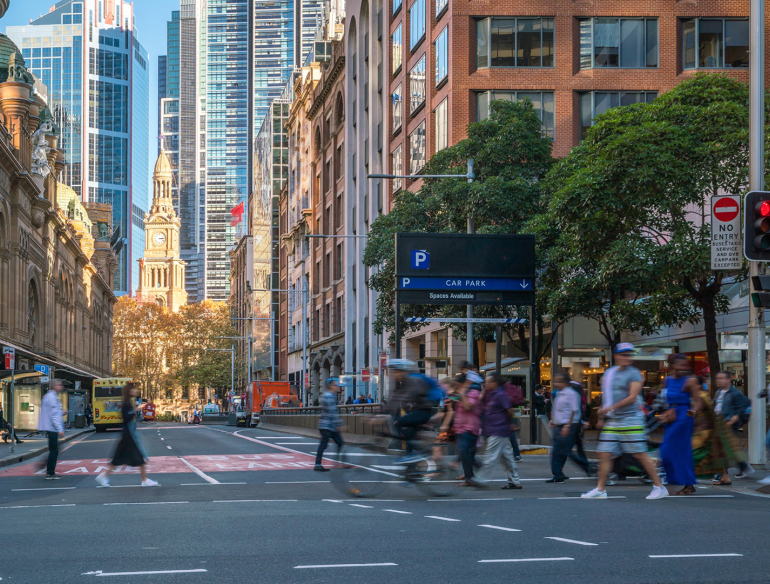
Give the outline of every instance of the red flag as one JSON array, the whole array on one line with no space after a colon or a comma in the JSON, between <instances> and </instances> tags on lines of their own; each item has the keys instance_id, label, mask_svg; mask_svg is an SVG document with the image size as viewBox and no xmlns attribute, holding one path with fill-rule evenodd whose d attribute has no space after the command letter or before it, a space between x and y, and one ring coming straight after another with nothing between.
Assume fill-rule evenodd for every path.
<instances>
[{"instance_id":1,"label":"red flag","mask_svg":"<svg viewBox=\"0 0 770 584\"><path fill-rule=\"evenodd\" d=\"M242 216L245 212L244 205L243 201L235 207L230 211L232 217L230 225L235 226L242 221Z\"/></svg>"}]
</instances>

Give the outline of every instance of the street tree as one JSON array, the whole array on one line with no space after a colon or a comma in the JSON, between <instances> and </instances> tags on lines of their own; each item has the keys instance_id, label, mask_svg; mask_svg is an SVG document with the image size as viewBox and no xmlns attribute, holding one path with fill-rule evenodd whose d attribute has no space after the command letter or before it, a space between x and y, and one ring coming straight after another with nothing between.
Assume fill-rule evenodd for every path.
<instances>
[{"instance_id":1,"label":"street tree","mask_svg":"<svg viewBox=\"0 0 770 584\"><path fill-rule=\"evenodd\" d=\"M468 217L473 217L477 233L519 233L538 207L542 181L552 164L552 140L543 134L542 124L529 99L516 102L493 101L489 118L468 125L466 139L433 155L423 170L422 174L457 174L459 178L425 179L417 192L401 190L394 194L392 209L388 214L379 216L372 224L362 262L371 270L367 285L378 293L376 318L373 324L376 331L395 330L395 234L401 232L466 233ZM433 317L463 316L465 308L458 306L411 306L412 316ZM489 307L477 307L479 317L517 317L517 307ZM461 176L467 173L467 159L475 159L475 179L471 184ZM495 328L476 326L473 335L478 339L487 337ZM465 327L453 327L453 333L459 338L465 338ZM403 330L418 330L420 326L403 323ZM505 327L509 335L519 335L519 328Z\"/></svg>"},{"instance_id":2,"label":"street tree","mask_svg":"<svg viewBox=\"0 0 770 584\"><path fill-rule=\"evenodd\" d=\"M611 346L618 342L623 331L652 332L662 326L703 322L711 377L719 370L716 315L728 310L728 300L722 290L726 277L742 277L744 272L713 271L710 267L710 196L744 192L748 186L748 86L724 75L702 74L684 82L651 103L615 108L597 118L579 146L553 168L546 182L545 212L530 224L538 235L548 281L545 291L550 314L563 318L580 315L595 319Z\"/></svg>"}]
</instances>

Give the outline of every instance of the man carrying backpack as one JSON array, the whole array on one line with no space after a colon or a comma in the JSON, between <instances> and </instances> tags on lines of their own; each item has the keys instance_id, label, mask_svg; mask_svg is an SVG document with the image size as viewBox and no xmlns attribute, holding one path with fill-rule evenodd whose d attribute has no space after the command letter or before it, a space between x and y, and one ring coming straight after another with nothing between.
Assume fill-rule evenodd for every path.
<instances>
[{"instance_id":1,"label":"man carrying backpack","mask_svg":"<svg viewBox=\"0 0 770 584\"><path fill-rule=\"evenodd\" d=\"M715 397L714 412L722 418L725 424L737 434L742 425L751 402L732 384L732 374L728 371L720 371L716 377L717 393ZM734 478L738 479L745 478L748 474L752 474L755 470L747 463L741 460L738 464L739 472ZM712 481L714 484L723 485L732 484L726 469L721 473L717 474Z\"/></svg>"},{"instance_id":2,"label":"man carrying backpack","mask_svg":"<svg viewBox=\"0 0 770 584\"><path fill-rule=\"evenodd\" d=\"M394 418L394 426L397 433L406 441L406 456L395 462L399 464L408 464L418 461L423 456L419 453L414 454L416 438L420 428L428 422L435 413L435 397L430 395L431 388L425 377L416 372L416 363L406 359L391 359L388 363L388 368L394 381L394 392L387 404L387 410Z\"/></svg>"}]
</instances>

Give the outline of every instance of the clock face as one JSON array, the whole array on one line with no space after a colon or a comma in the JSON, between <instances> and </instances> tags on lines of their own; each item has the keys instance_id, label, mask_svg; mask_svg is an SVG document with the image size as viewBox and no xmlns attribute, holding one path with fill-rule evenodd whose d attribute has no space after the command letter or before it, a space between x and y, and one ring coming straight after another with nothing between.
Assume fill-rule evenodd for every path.
<instances>
[{"instance_id":1,"label":"clock face","mask_svg":"<svg viewBox=\"0 0 770 584\"><path fill-rule=\"evenodd\" d=\"M153 237L153 241L156 246L159 246L164 244L166 239L165 234L161 232L157 232Z\"/></svg>"}]
</instances>

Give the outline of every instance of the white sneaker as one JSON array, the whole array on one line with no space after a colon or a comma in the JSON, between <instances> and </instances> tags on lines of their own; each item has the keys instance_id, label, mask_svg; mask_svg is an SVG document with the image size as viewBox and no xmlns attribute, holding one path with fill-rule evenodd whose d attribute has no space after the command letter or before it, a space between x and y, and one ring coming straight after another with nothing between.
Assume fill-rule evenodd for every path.
<instances>
[{"instance_id":1,"label":"white sneaker","mask_svg":"<svg viewBox=\"0 0 770 584\"><path fill-rule=\"evenodd\" d=\"M159 483L149 478L143 481L142 480L141 486L143 487L147 487L160 486Z\"/></svg>"},{"instance_id":2,"label":"white sneaker","mask_svg":"<svg viewBox=\"0 0 770 584\"><path fill-rule=\"evenodd\" d=\"M664 498L669 496L669 492L666 488L662 486L660 487L654 486L652 492L645 498L651 500L655 500Z\"/></svg>"},{"instance_id":3,"label":"white sneaker","mask_svg":"<svg viewBox=\"0 0 770 584\"><path fill-rule=\"evenodd\" d=\"M102 473L96 477L95 480L98 485L102 487L109 487L110 485L109 480L105 473Z\"/></svg>"},{"instance_id":4,"label":"white sneaker","mask_svg":"<svg viewBox=\"0 0 770 584\"><path fill-rule=\"evenodd\" d=\"M581 495L581 498L594 499L607 499L607 495L606 491L601 491L597 488L595 488L588 492Z\"/></svg>"},{"instance_id":5,"label":"white sneaker","mask_svg":"<svg viewBox=\"0 0 770 584\"><path fill-rule=\"evenodd\" d=\"M764 485L770 485L770 475L769 475L763 479L757 481L759 484Z\"/></svg>"}]
</instances>

